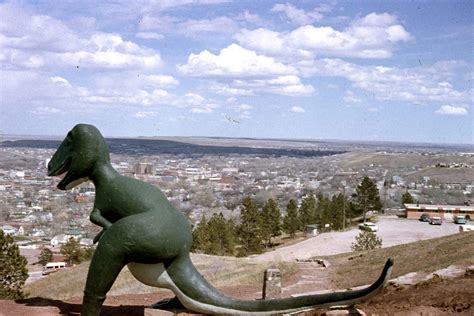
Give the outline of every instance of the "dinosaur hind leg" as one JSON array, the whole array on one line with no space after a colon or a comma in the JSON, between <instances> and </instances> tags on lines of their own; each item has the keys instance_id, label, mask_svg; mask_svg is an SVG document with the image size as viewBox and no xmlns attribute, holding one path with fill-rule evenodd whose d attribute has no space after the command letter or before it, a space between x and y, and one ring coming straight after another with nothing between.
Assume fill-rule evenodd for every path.
<instances>
[{"instance_id":1,"label":"dinosaur hind leg","mask_svg":"<svg viewBox=\"0 0 474 316\"><path fill-rule=\"evenodd\" d=\"M105 299L107 293L112 286L115 280L125 264L124 260L125 258L124 253L114 245L110 245L104 235L96 249L89 268L84 294L82 311L82 315L87 316L96 316L100 314L100 310Z\"/></svg>"}]
</instances>

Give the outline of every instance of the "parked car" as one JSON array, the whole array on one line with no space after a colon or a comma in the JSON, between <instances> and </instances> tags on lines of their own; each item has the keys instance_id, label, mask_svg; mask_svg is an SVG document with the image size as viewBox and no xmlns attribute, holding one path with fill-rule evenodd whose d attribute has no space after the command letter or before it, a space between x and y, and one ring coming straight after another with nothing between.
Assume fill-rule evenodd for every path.
<instances>
[{"instance_id":1,"label":"parked car","mask_svg":"<svg viewBox=\"0 0 474 316\"><path fill-rule=\"evenodd\" d=\"M376 232L378 231L378 228L375 223L369 222L365 222L367 223L362 223L358 225L359 229L367 231Z\"/></svg>"},{"instance_id":2,"label":"parked car","mask_svg":"<svg viewBox=\"0 0 474 316\"><path fill-rule=\"evenodd\" d=\"M459 231L461 232L470 231L474 231L474 225L466 224L464 225L460 225L459 227Z\"/></svg>"},{"instance_id":3,"label":"parked car","mask_svg":"<svg viewBox=\"0 0 474 316\"><path fill-rule=\"evenodd\" d=\"M441 217L432 217L430 223L432 225L442 225L442 221Z\"/></svg>"},{"instance_id":4,"label":"parked car","mask_svg":"<svg viewBox=\"0 0 474 316\"><path fill-rule=\"evenodd\" d=\"M431 222L431 218L429 214L425 213L424 213L420 216L419 220L423 222Z\"/></svg>"},{"instance_id":5,"label":"parked car","mask_svg":"<svg viewBox=\"0 0 474 316\"><path fill-rule=\"evenodd\" d=\"M465 215L458 215L454 217L454 223L459 224L465 224L467 223L467 219Z\"/></svg>"},{"instance_id":6,"label":"parked car","mask_svg":"<svg viewBox=\"0 0 474 316\"><path fill-rule=\"evenodd\" d=\"M48 262L43 268L42 275L48 275L50 274L66 268L66 263L64 262Z\"/></svg>"}]
</instances>

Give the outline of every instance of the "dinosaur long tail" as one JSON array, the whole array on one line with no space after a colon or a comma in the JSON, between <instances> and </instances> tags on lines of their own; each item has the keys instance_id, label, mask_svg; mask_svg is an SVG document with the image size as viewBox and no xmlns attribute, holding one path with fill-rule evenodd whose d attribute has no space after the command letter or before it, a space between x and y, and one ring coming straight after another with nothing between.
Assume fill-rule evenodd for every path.
<instances>
[{"instance_id":1,"label":"dinosaur long tail","mask_svg":"<svg viewBox=\"0 0 474 316\"><path fill-rule=\"evenodd\" d=\"M235 300L224 295L207 282L195 268L187 254L162 265L160 269L152 268L148 265L134 264L129 264L129 268L137 279L149 285L165 287L172 290L184 306L191 310L208 314L241 314L264 315L293 312L313 308L321 308L338 305L352 305L363 301L377 294L384 286L389 279L393 263L393 259L388 259L381 275L373 284L363 289L351 291L346 291L269 300ZM140 270L132 265L141 265Z\"/></svg>"}]
</instances>

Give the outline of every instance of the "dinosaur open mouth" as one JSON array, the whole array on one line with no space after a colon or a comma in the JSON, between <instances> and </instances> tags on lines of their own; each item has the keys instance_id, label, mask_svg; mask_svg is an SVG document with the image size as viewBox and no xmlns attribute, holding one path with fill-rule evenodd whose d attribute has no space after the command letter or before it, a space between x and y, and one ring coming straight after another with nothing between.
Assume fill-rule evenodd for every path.
<instances>
[{"instance_id":1,"label":"dinosaur open mouth","mask_svg":"<svg viewBox=\"0 0 474 316\"><path fill-rule=\"evenodd\" d=\"M63 163L59 165L55 168L48 168L48 176L58 176L63 174L70 170L69 169L71 165L72 159L70 158L68 158L64 160Z\"/></svg>"}]
</instances>

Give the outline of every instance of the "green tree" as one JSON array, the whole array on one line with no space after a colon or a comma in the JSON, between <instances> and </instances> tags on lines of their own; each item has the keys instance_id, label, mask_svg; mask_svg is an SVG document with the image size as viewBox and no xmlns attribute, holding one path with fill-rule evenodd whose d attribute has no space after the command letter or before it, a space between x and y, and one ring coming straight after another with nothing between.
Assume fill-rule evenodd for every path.
<instances>
[{"instance_id":1,"label":"green tree","mask_svg":"<svg viewBox=\"0 0 474 316\"><path fill-rule=\"evenodd\" d=\"M283 228L290 236L290 238L294 238L296 233L301 225L298 216L297 208L298 208L296 201L292 198L287 205L287 214L284 218L283 223Z\"/></svg>"},{"instance_id":2,"label":"green tree","mask_svg":"<svg viewBox=\"0 0 474 316\"><path fill-rule=\"evenodd\" d=\"M266 247L271 247L272 243L272 238L281 235L281 212L277 204L274 200L270 198L265 204L262 209L261 216L261 221L262 239L265 241Z\"/></svg>"},{"instance_id":3,"label":"green tree","mask_svg":"<svg viewBox=\"0 0 474 316\"><path fill-rule=\"evenodd\" d=\"M307 225L316 223L316 209L317 203L316 199L313 195L309 195L304 198L303 199L300 208L298 209L298 213L300 225L299 229L304 230L306 226Z\"/></svg>"},{"instance_id":4,"label":"green tree","mask_svg":"<svg viewBox=\"0 0 474 316\"><path fill-rule=\"evenodd\" d=\"M317 199L318 204L317 202L316 214L315 219L316 217L316 222L323 231L327 230L326 225L330 225L331 223L330 212L331 214L331 202L329 198L321 194L318 194Z\"/></svg>"},{"instance_id":5,"label":"green tree","mask_svg":"<svg viewBox=\"0 0 474 316\"><path fill-rule=\"evenodd\" d=\"M382 211L382 204L380 200L379 192L375 184L369 177L365 176L357 187L356 192L354 196L356 205L357 205L358 209L362 212L364 224L366 221L366 215L369 210L374 211Z\"/></svg>"},{"instance_id":6,"label":"green tree","mask_svg":"<svg viewBox=\"0 0 474 316\"><path fill-rule=\"evenodd\" d=\"M352 243L351 248L354 251L372 250L377 248L381 248L382 244L382 239L377 237L377 236L374 232L368 231L361 231L357 237L356 235L356 239L354 243Z\"/></svg>"},{"instance_id":7,"label":"green tree","mask_svg":"<svg viewBox=\"0 0 474 316\"><path fill-rule=\"evenodd\" d=\"M69 264L78 264L82 262L84 257L84 255L79 243L75 238L71 237L70 237L66 244L63 245L60 250L60 253L66 257L66 262Z\"/></svg>"},{"instance_id":8,"label":"green tree","mask_svg":"<svg viewBox=\"0 0 474 316\"><path fill-rule=\"evenodd\" d=\"M193 230L192 232L193 242L191 250L195 252L198 251L203 251L203 253L205 248L206 248L209 241L209 236L207 228L207 222L205 216L203 215L200 221Z\"/></svg>"},{"instance_id":9,"label":"green tree","mask_svg":"<svg viewBox=\"0 0 474 316\"><path fill-rule=\"evenodd\" d=\"M49 262L51 261L53 256L53 252L50 249L43 247L40 253L38 262L43 266L44 266Z\"/></svg>"},{"instance_id":10,"label":"green tree","mask_svg":"<svg viewBox=\"0 0 474 316\"><path fill-rule=\"evenodd\" d=\"M207 225L208 234L209 238L209 241L204 249L205 253L216 255L233 255L235 247L235 227L234 223L230 220L225 219L222 213L212 215Z\"/></svg>"},{"instance_id":11,"label":"green tree","mask_svg":"<svg viewBox=\"0 0 474 316\"><path fill-rule=\"evenodd\" d=\"M340 230L343 228L344 214L343 216L344 201L345 197L341 192L340 194L334 195L333 196L330 202L328 218L330 222L332 229L336 230Z\"/></svg>"},{"instance_id":12,"label":"green tree","mask_svg":"<svg viewBox=\"0 0 474 316\"><path fill-rule=\"evenodd\" d=\"M405 204L413 204L414 202L413 196L407 191L402 195L402 205Z\"/></svg>"},{"instance_id":13,"label":"green tree","mask_svg":"<svg viewBox=\"0 0 474 316\"><path fill-rule=\"evenodd\" d=\"M0 230L0 299L19 299L24 297L23 287L28 277L27 262L26 258L20 254L18 246L14 243L14 239Z\"/></svg>"},{"instance_id":14,"label":"green tree","mask_svg":"<svg viewBox=\"0 0 474 316\"><path fill-rule=\"evenodd\" d=\"M240 217L241 221L240 225L238 227L238 236L241 246L239 253L239 256L246 256L250 254L258 253L262 252L263 248L262 239L261 222L261 218L259 214L258 207L250 197L246 197L243 202L243 206L241 209L241 213Z\"/></svg>"},{"instance_id":15,"label":"green tree","mask_svg":"<svg viewBox=\"0 0 474 316\"><path fill-rule=\"evenodd\" d=\"M86 247L83 251L83 260L91 260L93 256L95 251L95 247L93 246L88 246L90 247Z\"/></svg>"}]
</instances>

